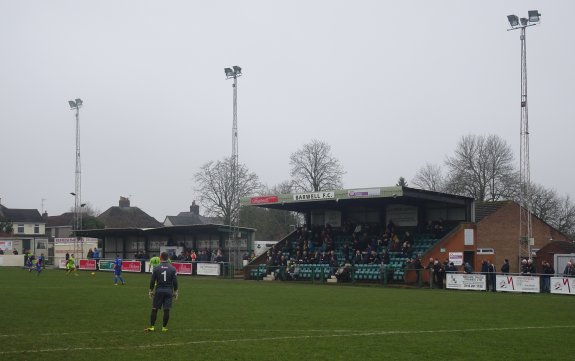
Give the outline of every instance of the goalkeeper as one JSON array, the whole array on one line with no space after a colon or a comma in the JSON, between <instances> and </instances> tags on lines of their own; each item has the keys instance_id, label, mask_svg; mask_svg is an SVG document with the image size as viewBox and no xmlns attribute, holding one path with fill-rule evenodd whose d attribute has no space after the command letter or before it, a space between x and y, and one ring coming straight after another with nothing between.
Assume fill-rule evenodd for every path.
<instances>
[{"instance_id":1,"label":"goalkeeper","mask_svg":"<svg viewBox=\"0 0 575 361\"><path fill-rule=\"evenodd\" d=\"M176 269L168 261L168 256L167 252L162 252L160 256L161 262L159 266L154 267L151 278L149 288L149 295L153 300L150 318L150 327L146 328L145 331L155 332L155 324L157 317L158 309L163 309L163 324L162 331L164 332L168 331L167 326L169 319L172 306L172 300L178 299L178 286Z\"/></svg>"}]
</instances>

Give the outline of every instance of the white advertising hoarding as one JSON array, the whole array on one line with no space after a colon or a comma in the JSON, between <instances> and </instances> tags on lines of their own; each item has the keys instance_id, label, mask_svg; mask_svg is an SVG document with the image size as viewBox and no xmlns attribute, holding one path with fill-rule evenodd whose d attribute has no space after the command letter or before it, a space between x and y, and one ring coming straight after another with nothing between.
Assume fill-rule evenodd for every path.
<instances>
[{"instance_id":1,"label":"white advertising hoarding","mask_svg":"<svg viewBox=\"0 0 575 361\"><path fill-rule=\"evenodd\" d=\"M562 294L575 295L575 278L569 277L571 278L565 277L551 277L551 288L550 292L556 294Z\"/></svg>"},{"instance_id":2,"label":"white advertising hoarding","mask_svg":"<svg viewBox=\"0 0 575 361\"><path fill-rule=\"evenodd\" d=\"M220 275L220 264L218 263L197 263L197 275L218 276Z\"/></svg>"},{"instance_id":3,"label":"white advertising hoarding","mask_svg":"<svg viewBox=\"0 0 575 361\"><path fill-rule=\"evenodd\" d=\"M467 290L474 290L481 291L486 290L486 281L485 283L486 276L481 274L465 274L447 273L446 278L446 288L450 289Z\"/></svg>"},{"instance_id":4,"label":"white advertising hoarding","mask_svg":"<svg viewBox=\"0 0 575 361\"><path fill-rule=\"evenodd\" d=\"M535 276L523 276L501 275L496 275L496 290L504 292L519 292L540 293L540 281L539 277Z\"/></svg>"}]
</instances>

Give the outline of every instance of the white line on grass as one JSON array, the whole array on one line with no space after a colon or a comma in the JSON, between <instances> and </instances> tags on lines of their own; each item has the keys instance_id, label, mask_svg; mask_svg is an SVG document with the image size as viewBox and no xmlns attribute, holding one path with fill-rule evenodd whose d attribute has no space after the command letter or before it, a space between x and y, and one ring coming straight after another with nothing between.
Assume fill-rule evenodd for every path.
<instances>
[{"instance_id":1,"label":"white line on grass","mask_svg":"<svg viewBox=\"0 0 575 361\"><path fill-rule=\"evenodd\" d=\"M533 326L515 327L470 329L428 330L396 331L375 331L356 333L342 333L322 335L303 335L285 336L254 338L247 338L216 340L201 340L169 343L111 347L76 347L29 350L5 351L0 351L0 355L52 352L87 351L112 350L128 350L184 346L188 345L207 344L249 342L292 340L345 337L357 337L370 336L393 335L434 334L449 333L479 332L538 330L562 328L575 328L575 325L565 325L563 326ZM292 332L295 330L283 330Z\"/></svg>"}]
</instances>

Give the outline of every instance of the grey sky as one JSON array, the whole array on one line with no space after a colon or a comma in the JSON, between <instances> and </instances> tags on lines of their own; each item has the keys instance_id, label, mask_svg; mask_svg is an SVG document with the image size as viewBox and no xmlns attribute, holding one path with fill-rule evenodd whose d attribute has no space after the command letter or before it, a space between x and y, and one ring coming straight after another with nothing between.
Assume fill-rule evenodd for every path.
<instances>
[{"instance_id":1,"label":"grey sky","mask_svg":"<svg viewBox=\"0 0 575 361\"><path fill-rule=\"evenodd\" d=\"M394 185L401 175L410 181L417 170L427 162L440 164L452 152L461 135L497 133L513 147L519 165L520 44L518 31L508 32L507 14L527 15L527 10L538 9L542 14L542 23L527 30L531 167L531 180L556 189L562 195L573 194L575 114L573 105L575 77L572 17L575 12L575 1L432 1L422 0L400 1L88 1L0 0L0 150L3 165L0 171L0 196L4 205L13 208L41 208L42 197L49 215L57 215L73 207L75 156L75 121L66 101L80 97L85 101L81 110L82 200L103 211L117 203L120 196L131 196L131 202L159 220L187 209L195 197L193 175L206 162L231 155L232 97L231 81L226 81L222 68L238 64L245 72L238 85L239 158L270 187L289 178L289 155L314 138L326 141L347 172L343 179L346 188Z\"/></svg>"}]
</instances>

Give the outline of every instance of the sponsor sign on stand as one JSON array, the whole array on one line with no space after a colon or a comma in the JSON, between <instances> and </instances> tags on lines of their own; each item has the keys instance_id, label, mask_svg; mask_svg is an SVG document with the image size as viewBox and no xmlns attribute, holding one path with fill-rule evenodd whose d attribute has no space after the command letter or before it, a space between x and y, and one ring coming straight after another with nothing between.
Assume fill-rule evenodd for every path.
<instances>
[{"instance_id":1,"label":"sponsor sign on stand","mask_svg":"<svg viewBox=\"0 0 575 361\"><path fill-rule=\"evenodd\" d=\"M334 199L335 197L335 192L331 191L333 192L316 192L312 193L294 194L292 198L296 201L320 200L329 199Z\"/></svg>"},{"instance_id":2,"label":"sponsor sign on stand","mask_svg":"<svg viewBox=\"0 0 575 361\"><path fill-rule=\"evenodd\" d=\"M352 198L355 197L366 197L379 196L381 195L380 188L370 188L372 189L368 189L350 190L348 192L348 196Z\"/></svg>"},{"instance_id":3,"label":"sponsor sign on stand","mask_svg":"<svg viewBox=\"0 0 575 361\"><path fill-rule=\"evenodd\" d=\"M540 293L540 280L538 276L523 276L501 275L496 275L496 290L506 292L517 292Z\"/></svg>"},{"instance_id":4,"label":"sponsor sign on stand","mask_svg":"<svg viewBox=\"0 0 575 361\"><path fill-rule=\"evenodd\" d=\"M130 261L124 260L122 263L122 271L125 272L141 272L141 261ZM114 269L114 261L112 260L100 260L99 263L99 270L106 271L113 271Z\"/></svg>"},{"instance_id":5,"label":"sponsor sign on stand","mask_svg":"<svg viewBox=\"0 0 575 361\"><path fill-rule=\"evenodd\" d=\"M254 197L250 198L250 203L253 204L273 203L277 203L278 201L278 196L257 196L259 197Z\"/></svg>"},{"instance_id":6,"label":"sponsor sign on stand","mask_svg":"<svg viewBox=\"0 0 575 361\"><path fill-rule=\"evenodd\" d=\"M446 288L450 289L467 290L473 290L482 291L486 290L486 281L485 283L486 276L481 274L466 274L446 273Z\"/></svg>"},{"instance_id":7,"label":"sponsor sign on stand","mask_svg":"<svg viewBox=\"0 0 575 361\"><path fill-rule=\"evenodd\" d=\"M79 262L78 269L85 270L92 270L92 271L96 270L96 260L88 259L80 259Z\"/></svg>"},{"instance_id":8,"label":"sponsor sign on stand","mask_svg":"<svg viewBox=\"0 0 575 361\"><path fill-rule=\"evenodd\" d=\"M216 263L197 263L197 275L218 276L220 275L220 264Z\"/></svg>"},{"instance_id":9,"label":"sponsor sign on stand","mask_svg":"<svg viewBox=\"0 0 575 361\"><path fill-rule=\"evenodd\" d=\"M455 266L459 266L463 265L463 252L449 252L449 260L450 264L452 261Z\"/></svg>"},{"instance_id":10,"label":"sponsor sign on stand","mask_svg":"<svg viewBox=\"0 0 575 361\"><path fill-rule=\"evenodd\" d=\"M113 271L114 269L114 261L110 260L100 260L99 263L99 270L104 271Z\"/></svg>"},{"instance_id":11,"label":"sponsor sign on stand","mask_svg":"<svg viewBox=\"0 0 575 361\"><path fill-rule=\"evenodd\" d=\"M177 274L191 275L192 273L192 263L183 263L173 262L172 264L175 268L177 272Z\"/></svg>"},{"instance_id":12,"label":"sponsor sign on stand","mask_svg":"<svg viewBox=\"0 0 575 361\"><path fill-rule=\"evenodd\" d=\"M556 294L562 294L575 295L575 278L559 277L551 277L551 288L550 292Z\"/></svg>"},{"instance_id":13,"label":"sponsor sign on stand","mask_svg":"<svg viewBox=\"0 0 575 361\"><path fill-rule=\"evenodd\" d=\"M141 261L123 261L122 264L122 271L127 272L141 272Z\"/></svg>"}]
</instances>

